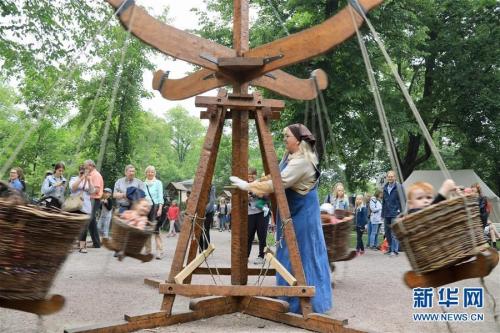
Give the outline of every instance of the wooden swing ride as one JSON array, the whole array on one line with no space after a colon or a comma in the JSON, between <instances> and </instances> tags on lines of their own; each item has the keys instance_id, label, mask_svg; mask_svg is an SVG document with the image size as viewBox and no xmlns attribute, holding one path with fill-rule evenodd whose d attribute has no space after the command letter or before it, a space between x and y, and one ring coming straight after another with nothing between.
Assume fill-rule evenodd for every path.
<instances>
[{"instance_id":1,"label":"wooden swing ride","mask_svg":"<svg viewBox=\"0 0 500 333\"><path fill-rule=\"evenodd\" d=\"M297 284L286 287L270 286L247 286L248 275L258 275L258 269L247 268L247 193L236 190L232 196L231 268L218 269L218 274L231 275L231 286L191 284L192 274L210 274L209 270L198 267L213 248L209 248L197 256L199 239L202 231L198 223L203 219L225 119L232 119L232 174L245 179L248 169L248 131L249 119L255 119L265 172L272 176L275 193L272 197L273 206L278 208L284 220L291 220L268 122L279 117L285 103L281 100L265 99L258 93L248 94L248 85L266 88L289 98L307 100L315 98L319 89L324 90L328 84L326 74L321 70L314 71L312 79L300 79L279 70L284 67L301 62L326 52L355 34L348 6L320 25L249 50L249 11L248 0L234 0L233 45L232 49L177 29L156 20L130 0L107 0L117 11L120 21L136 37L163 53L204 68L184 78L177 80L168 79L168 72L156 71L153 81L153 88L160 91L163 97L173 100L191 97L215 88L232 85L233 93L220 89L217 97L197 96L195 103L197 107L206 107L207 111L201 113L201 117L210 120L194 182L169 275L165 282L146 278L145 283L158 287L160 293L164 294L160 311L141 315L125 315L125 320L119 323L65 330L69 332L123 332L187 322L219 315L239 312L319 332L360 332L346 327L347 321L335 320L325 315L313 313L310 299L315 293L314 287L307 286L292 223L283 230L289 250L293 277ZM189 313L171 314L176 295L191 297L203 297L191 300ZM280 296L300 296L302 315L288 313L288 303L271 298ZM361 0L354 3L355 10L367 11L381 4L383 0ZM359 27L363 22L362 16L356 12L356 23ZM195 233L191 239L192 225ZM276 270L268 270L271 275Z\"/></svg>"}]
</instances>

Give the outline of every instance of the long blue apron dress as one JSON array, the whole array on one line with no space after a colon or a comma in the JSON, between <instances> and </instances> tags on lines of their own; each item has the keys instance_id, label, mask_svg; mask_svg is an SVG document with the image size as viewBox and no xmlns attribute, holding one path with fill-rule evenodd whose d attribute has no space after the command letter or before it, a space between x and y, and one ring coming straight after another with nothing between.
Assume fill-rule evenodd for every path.
<instances>
[{"instance_id":1,"label":"long blue apron dress","mask_svg":"<svg viewBox=\"0 0 500 333\"><path fill-rule=\"evenodd\" d=\"M323 313L332 308L332 291L330 281L330 270L328 260L326 247L321 225L319 203L316 184L312 190L306 194L302 195L290 189L286 189L285 191L291 215L307 285L315 287L315 295L312 299L312 304L313 312L319 313ZM288 248L284 238L280 245L277 245L277 258L282 265L290 272L292 272L290 258ZM279 297L289 303L289 312L301 313L300 302L299 297ZM277 239L281 239L282 230L281 229L282 222L278 213L277 216ZM288 286L288 284L277 272L276 277L278 286ZM288 163L286 157L280 164L280 171L284 170Z\"/></svg>"}]
</instances>

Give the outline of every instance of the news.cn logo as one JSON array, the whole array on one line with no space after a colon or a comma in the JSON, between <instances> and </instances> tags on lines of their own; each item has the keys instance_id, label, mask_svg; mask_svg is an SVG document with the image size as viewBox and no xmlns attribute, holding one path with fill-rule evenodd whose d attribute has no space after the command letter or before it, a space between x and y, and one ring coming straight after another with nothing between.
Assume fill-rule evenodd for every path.
<instances>
[{"instance_id":1,"label":"news.cn logo","mask_svg":"<svg viewBox=\"0 0 500 333\"><path fill-rule=\"evenodd\" d=\"M462 292L457 288L446 287L437 289L437 303L434 305L434 297L435 295L434 288L413 288L413 300L412 308L415 310L430 309L437 305L447 309L460 309L458 308L468 309L472 308L479 309L484 309L484 291L482 287L470 287L463 288ZM484 321L484 314L480 312L471 313L469 312L455 312L433 313L420 312L418 313L413 313L413 321L429 322L442 321L450 321L471 322Z\"/></svg>"}]
</instances>

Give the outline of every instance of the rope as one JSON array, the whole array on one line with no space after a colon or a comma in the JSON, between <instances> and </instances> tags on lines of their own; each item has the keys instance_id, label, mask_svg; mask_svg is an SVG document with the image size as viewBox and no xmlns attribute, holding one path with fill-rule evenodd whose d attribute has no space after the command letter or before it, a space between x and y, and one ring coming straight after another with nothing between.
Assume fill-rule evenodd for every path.
<instances>
[{"instance_id":1,"label":"rope","mask_svg":"<svg viewBox=\"0 0 500 333\"><path fill-rule=\"evenodd\" d=\"M324 113L327 126L329 130L329 139L331 140L333 149L334 149L333 156L333 161L331 161L334 166L335 171L339 174L341 182L347 185L347 178L344 170L340 166L340 161L336 159L340 155L335 153L335 148L339 151L337 143L333 131L333 127L329 117L325 100L322 92L319 87L316 77L315 76L313 80L317 95L319 98L321 105L321 111ZM326 164L330 166L330 162ZM326 146L326 141L325 144Z\"/></svg>"},{"instance_id":2,"label":"rope","mask_svg":"<svg viewBox=\"0 0 500 333\"><path fill-rule=\"evenodd\" d=\"M485 282L484 277L481 277L480 279L480 283L482 287L483 287L490 299L493 304L493 309L492 309L494 320L497 326L500 330L499 316L500 315L496 313L496 308L497 306L495 298L486 286Z\"/></svg>"},{"instance_id":3,"label":"rope","mask_svg":"<svg viewBox=\"0 0 500 333\"><path fill-rule=\"evenodd\" d=\"M394 63L392 61L386 50L384 45L376 31L364 12L360 12L363 18L366 22L377 44L390 68L392 73L396 80L413 114L417 121L427 143L431 149L431 151L446 179L451 179L451 175L433 141L431 136L410 95L407 88L401 78ZM350 6L350 12L352 17L352 10Z\"/></svg>"},{"instance_id":4,"label":"rope","mask_svg":"<svg viewBox=\"0 0 500 333\"><path fill-rule=\"evenodd\" d=\"M69 82L69 80L77 70L76 62L89 46L94 43L98 36L96 33L92 39L87 42L79 53L72 58L67 68L73 68L67 76L61 76L49 87L48 92L49 94L55 87L59 88L52 95L48 102L37 115L35 124L32 125L25 133L23 138L21 139L9 158L3 165L0 171L0 178L2 178L5 173L11 166L19 153L33 133L40 125L40 121L46 114L49 108L53 105L56 98ZM117 12L121 10L121 5L117 10L112 13L105 21L98 31L102 31L106 27Z\"/></svg>"},{"instance_id":5,"label":"rope","mask_svg":"<svg viewBox=\"0 0 500 333\"><path fill-rule=\"evenodd\" d=\"M209 244L207 235L206 234L204 228L204 224L200 225L200 224L194 221L198 220L205 221L207 217L199 218L196 212L195 215L188 215L186 216L191 217L191 222L190 237L195 239L197 245L201 250L201 245L199 240L196 236L194 232L195 225L197 226L201 229L202 233L202 238L203 236L206 243L207 244ZM217 282L212 272L212 270L208 262L208 258L205 254L204 257L204 261L207 267L213 281L216 286ZM215 264L214 263L217 277L219 278L219 283L223 284L218 268L219 267Z\"/></svg>"},{"instance_id":6,"label":"rope","mask_svg":"<svg viewBox=\"0 0 500 333\"><path fill-rule=\"evenodd\" d=\"M267 0L268 3L272 9L275 16L278 20L283 28L283 29L287 35L290 35L290 33L286 26L285 25L277 9L271 1L272 0Z\"/></svg>"},{"instance_id":7,"label":"rope","mask_svg":"<svg viewBox=\"0 0 500 333\"><path fill-rule=\"evenodd\" d=\"M367 50L355 20L352 7L349 7L349 11L353 25L355 28L358 41L362 54L365 66L369 80L371 89L374 97L376 109L379 117L385 142L392 168L396 172L399 182L402 183L402 173L393 139L390 131L390 127L387 119L382 101L371 63ZM401 191L397 190L401 205L405 202L404 195Z\"/></svg>"},{"instance_id":8,"label":"rope","mask_svg":"<svg viewBox=\"0 0 500 333\"><path fill-rule=\"evenodd\" d=\"M128 48L130 40L131 31L135 17L135 8L133 8L132 11L129 25L127 30L127 34L121 51L121 55L120 62L118 66L118 72L114 83L111 100L109 104L109 110L108 112L103 135L101 141L99 153L96 165L96 169L100 171L102 167L107 141L109 134L109 130L112 118L112 116L120 82L123 71L123 66L125 59L126 52ZM129 2L125 0L120 8Z\"/></svg>"}]
</instances>

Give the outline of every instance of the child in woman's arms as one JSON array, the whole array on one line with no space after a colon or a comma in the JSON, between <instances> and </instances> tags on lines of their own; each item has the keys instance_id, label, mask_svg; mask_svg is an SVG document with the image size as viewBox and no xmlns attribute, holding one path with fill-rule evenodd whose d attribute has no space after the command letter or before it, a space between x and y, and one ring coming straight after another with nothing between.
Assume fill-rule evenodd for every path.
<instances>
[{"instance_id":1,"label":"child in woman's arms","mask_svg":"<svg viewBox=\"0 0 500 333\"><path fill-rule=\"evenodd\" d=\"M417 182L409 186L407 193L408 214L416 212L433 204L443 201L447 199L450 193L456 190L456 185L454 181L450 179L446 179L443 183L437 195L434 198L434 189L432 185L426 182Z\"/></svg>"},{"instance_id":2,"label":"child in woman's arms","mask_svg":"<svg viewBox=\"0 0 500 333\"><path fill-rule=\"evenodd\" d=\"M146 199L142 198L134 202L131 210L126 210L120 215L123 220L129 225L136 228L143 230L146 228L148 221L147 217L151 209L151 205Z\"/></svg>"}]
</instances>

